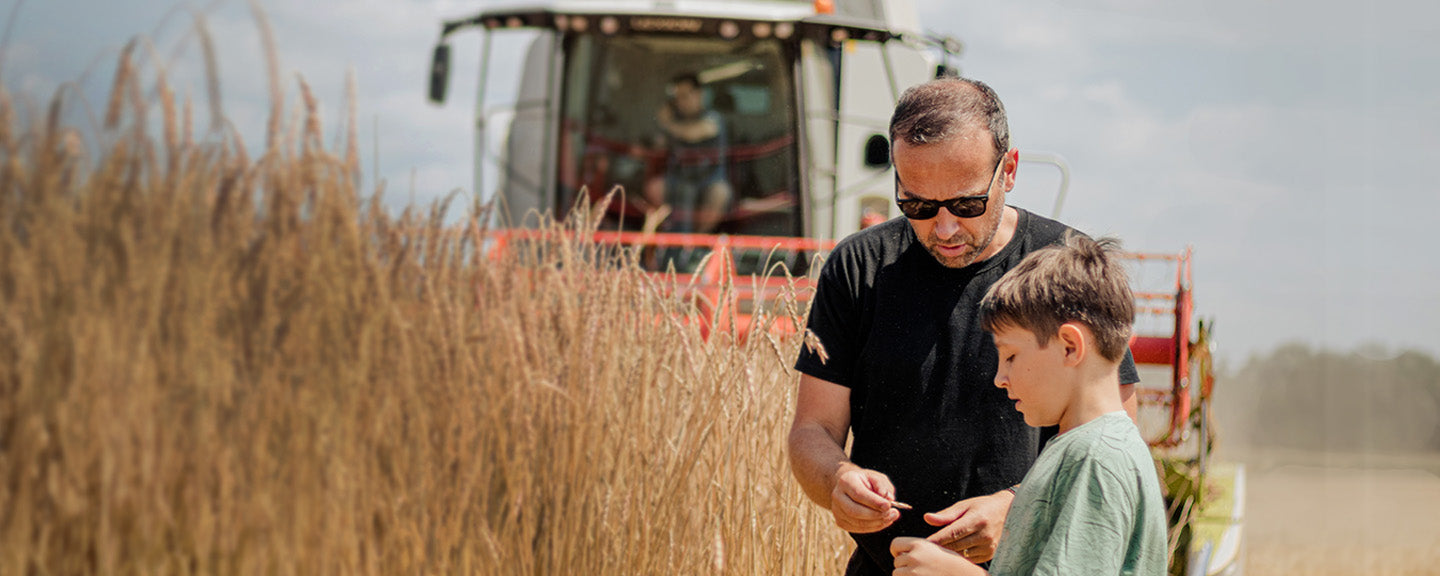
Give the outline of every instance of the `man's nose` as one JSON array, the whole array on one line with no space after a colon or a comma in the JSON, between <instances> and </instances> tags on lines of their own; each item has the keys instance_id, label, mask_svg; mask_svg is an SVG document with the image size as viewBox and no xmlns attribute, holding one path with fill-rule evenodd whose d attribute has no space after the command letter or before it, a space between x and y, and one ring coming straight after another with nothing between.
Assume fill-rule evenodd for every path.
<instances>
[{"instance_id":1,"label":"man's nose","mask_svg":"<svg viewBox=\"0 0 1440 576\"><path fill-rule=\"evenodd\" d=\"M942 208L936 218L934 227L936 235L942 239L948 239L956 235L961 230L960 219L949 212L948 209Z\"/></svg>"},{"instance_id":2,"label":"man's nose","mask_svg":"<svg viewBox=\"0 0 1440 576\"><path fill-rule=\"evenodd\" d=\"M997 370L994 383L998 388L1004 389L1008 387L1008 373L1003 367Z\"/></svg>"}]
</instances>

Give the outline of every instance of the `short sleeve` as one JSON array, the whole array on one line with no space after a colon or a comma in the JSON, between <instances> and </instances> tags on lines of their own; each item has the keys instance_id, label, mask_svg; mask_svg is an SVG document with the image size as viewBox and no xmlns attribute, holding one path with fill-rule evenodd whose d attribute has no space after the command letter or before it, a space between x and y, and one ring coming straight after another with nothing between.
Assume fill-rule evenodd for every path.
<instances>
[{"instance_id":1,"label":"short sleeve","mask_svg":"<svg viewBox=\"0 0 1440 576\"><path fill-rule=\"evenodd\" d=\"M845 258L837 251L825 263L819 276L807 323L807 330L814 335L801 349L794 367L800 372L842 386L851 387L850 377L857 353L854 339L860 323L858 297L853 288L858 284L850 279L851 268L845 265ZM813 348L811 342L818 343L819 349Z\"/></svg>"},{"instance_id":2,"label":"short sleeve","mask_svg":"<svg viewBox=\"0 0 1440 576\"><path fill-rule=\"evenodd\" d=\"M1129 348L1127 347L1123 357L1119 366L1119 382L1122 384L1136 384L1140 382L1137 365Z\"/></svg>"}]
</instances>

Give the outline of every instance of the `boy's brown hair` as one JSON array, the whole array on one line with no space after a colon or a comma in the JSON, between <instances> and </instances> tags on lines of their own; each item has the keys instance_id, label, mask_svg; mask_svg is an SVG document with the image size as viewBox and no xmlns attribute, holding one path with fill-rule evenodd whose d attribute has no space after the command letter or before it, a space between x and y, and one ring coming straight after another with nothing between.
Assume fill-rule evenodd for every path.
<instances>
[{"instance_id":1,"label":"boy's brown hair","mask_svg":"<svg viewBox=\"0 0 1440 576\"><path fill-rule=\"evenodd\" d=\"M1119 241L1112 238L1091 239L1081 234L1068 232L1063 244L1036 250L989 288L980 305L982 327L993 333L1001 327L1017 327L1033 332L1040 346L1044 347L1064 323L1074 321L1086 325L1094 335L1099 353L1103 358L1115 362L1120 361L1127 347L1135 314L1135 306L1126 271L1115 256L1119 251Z\"/></svg>"}]
</instances>

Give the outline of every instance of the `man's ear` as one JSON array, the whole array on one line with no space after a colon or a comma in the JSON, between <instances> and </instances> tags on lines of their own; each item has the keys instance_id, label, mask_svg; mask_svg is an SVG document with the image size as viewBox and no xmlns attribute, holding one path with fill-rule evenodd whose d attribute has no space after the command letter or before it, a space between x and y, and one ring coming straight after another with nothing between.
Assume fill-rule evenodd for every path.
<instances>
[{"instance_id":1,"label":"man's ear","mask_svg":"<svg viewBox=\"0 0 1440 576\"><path fill-rule=\"evenodd\" d=\"M1002 188L1007 192L1013 190L1018 173L1019 159L1019 150L1015 148L1011 148L1004 156L1002 169L1001 184Z\"/></svg>"},{"instance_id":2,"label":"man's ear","mask_svg":"<svg viewBox=\"0 0 1440 576\"><path fill-rule=\"evenodd\" d=\"M1087 343L1080 325L1074 322L1066 322L1060 326L1057 336L1058 344L1063 347L1064 355L1064 365L1069 366L1078 366L1084 359L1088 352Z\"/></svg>"}]
</instances>

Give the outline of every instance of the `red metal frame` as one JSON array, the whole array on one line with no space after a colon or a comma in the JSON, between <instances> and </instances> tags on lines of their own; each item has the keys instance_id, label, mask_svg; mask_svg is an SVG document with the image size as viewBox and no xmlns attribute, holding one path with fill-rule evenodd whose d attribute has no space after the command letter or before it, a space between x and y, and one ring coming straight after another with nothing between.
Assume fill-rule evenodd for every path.
<instances>
[{"instance_id":1,"label":"red metal frame","mask_svg":"<svg viewBox=\"0 0 1440 576\"><path fill-rule=\"evenodd\" d=\"M1169 366L1173 375L1170 390L1141 389L1139 401L1143 404L1168 404L1171 408L1169 425L1164 435L1151 443L1160 447L1173 447L1181 442L1190 419L1191 407L1191 372L1190 349L1192 342L1191 328L1193 319L1192 274L1192 247L1177 254L1129 253L1126 258L1138 261L1161 261L1174 263L1176 271L1173 293L1136 292L1137 314L1168 315L1173 317L1171 334L1149 335L1133 335L1130 344L1132 354L1137 364ZM1147 305L1159 301L1161 305Z\"/></svg>"},{"instance_id":2,"label":"red metal frame","mask_svg":"<svg viewBox=\"0 0 1440 576\"><path fill-rule=\"evenodd\" d=\"M712 252L702 269L689 273L648 272L653 278L670 283L669 288L683 292L680 297L692 300L696 306L696 318L703 336L719 331L729 333L742 340L748 336L755 319L750 312L761 302L773 302L792 292L801 304L808 304L815 282L805 277L774 276L743 278L736 273L733 251L738 249L785 252L827 252L834 247L835 241L793 237L736 236L699 234L596 231L589 236L596 243L659 248L707 248ZM511 229L496 232L491 236L495 241L493 254L502 253L512 240L553 238L553 233L527 229ZM778 333L795 333L803 328L784 318L774 318L769 330Z\"/></svg>"},{"instance_id":3,"label":"red metal frame","mask_svg":"<svg viewBox=\"0 0 1440 576\"><path fill-rule=\"evenodd\" d=\"M696 304L696 319L705 338L719 330L743 340L750 333L754 320L751 312L759 302L772 302L792 292L801 304L808 303L815 283L808 278L771 277L741 278L736 274L733 249L809 252L829 252L836 241L791 237L727 236L692 234L599 231L590 234L593 242L641 247L709 248L711 255L703 268L692 273L649 272L657 280L672 281L671 289L680 290ZM1130 349L1137 364L1167 366L1172 370L1170 390L1141 389L1139 400L1144 405L1170 405L1170 422L1165 434L1151 444L1163 447L1175 446L1184 438L1191 411L1191 359L1193 310L1192 289L1192 248L1176 254L1126 253L1125 258L1142 262L1157 261L1174 263L1176 271L1173 292L1136 292L1137 315L1173 316L1172 331L1168 334L1132 335ZM554 238L554 233L517 229L498 231L492 235L497 254L504 251L512 240ZM774 332L793 333L803 329L782 318L769 325Z\"/></svg>"}]
</instances>

